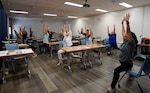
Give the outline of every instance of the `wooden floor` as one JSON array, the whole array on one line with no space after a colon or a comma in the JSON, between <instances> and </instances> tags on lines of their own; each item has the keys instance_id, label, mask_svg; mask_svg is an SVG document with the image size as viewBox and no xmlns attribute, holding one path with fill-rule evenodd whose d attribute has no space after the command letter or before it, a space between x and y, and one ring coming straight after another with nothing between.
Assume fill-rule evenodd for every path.
<instances>
[{"instance_id":1,"label":"wooden floor","mask_svg":"<svg viewBox=\"0 0 150 93\"><path fill-rule=\"evenodd\" d=\"M42 54L38 55L38 57L34 59L30 59L31 78L28 78L27 75L24 65L18 64L17 65L16 73L14 74L10 72L6 77L7 83L3 84L0 84L0 93L107 93L106 91L110 84L113 76L113 71L119 64L118 60L117 59L116 51L113 51L111 55L107 56L106 52L101 53L102 57L103 64L99 64L99 60L95 59L92 60L93 68L87 67L86 71L85 69L83 69L83 64L77 64L73 63L71 66L73 71L72 73L69 72L67 68L63 68L59 67L56 66L57 62L57 57L51 58L50 58L48 53L46 54ZM116 93L140 93L140 91L135 81L136 80L129 81L128 79L128 75L126 75L121 82L121 86L120 90L116 85L117 90ZM144 91L144 93L150 93L150 79L147 77L142 77L137 81L139 81ZM141 65L142 61L139 61L135 60L134 64L139 65ZM92 52L92 55L96 55L96 53Z\"/></svg>"}]
</instances>

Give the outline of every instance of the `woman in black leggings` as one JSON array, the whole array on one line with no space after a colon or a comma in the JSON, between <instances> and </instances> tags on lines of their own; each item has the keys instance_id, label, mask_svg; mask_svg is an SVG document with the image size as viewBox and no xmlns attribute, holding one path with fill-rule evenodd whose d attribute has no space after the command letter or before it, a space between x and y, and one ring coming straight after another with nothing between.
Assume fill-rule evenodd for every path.
<instances>
[{"instance_id":1,"label":"woman in black leggings","mask_svg":"<svg viewBox=\"0 0 150 93\"><path fill-rule=\"evenodd\" d=\"M131 70L132 66L133 66L132 59L133 51L135 47L135 42L133 38L132 39L132 34L131 34L129 22L130 14L125 14L127 15L123 18L122 23L122 30L123 42L120 47L120 51L119 60L121 64L121 65L114 70L114 73L112 82L110 86L107 90L108 93L112 93L115 92L115 87L119 79L120 72ZM126 23L126 32L125 30L124 23Z\"/></svg>"}]
</instances>

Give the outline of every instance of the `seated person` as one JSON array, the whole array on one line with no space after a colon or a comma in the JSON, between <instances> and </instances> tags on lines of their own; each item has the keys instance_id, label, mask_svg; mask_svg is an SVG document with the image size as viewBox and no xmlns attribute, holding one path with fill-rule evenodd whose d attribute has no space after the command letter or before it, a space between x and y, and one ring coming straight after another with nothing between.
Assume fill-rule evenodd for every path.
<instances>
[{"instance_id":1,"label":"seated person","mask_svg":"<svg viewBox=\"0 0 150 93\"><path fill-rule=\"evenodd\" d=\"M130 29L130 25L129 21L130 17L130 14L126 14L126 15L122 21L122 32L123 42L120 47L120 51L119 58L120 66L116 67L114 70L113 78L109 88L107 90L108 93L114 93L116 89L116 85L119 79L120 75L121 72L131 70L131 69L133 65L132 59L133 57L132 58L133 51L135 47L135 43L132 36ZM124 23L126 23L126 30L124 24Z\"/></svg>"},{"instance_id":2,"label":"seated person","mask_svg":"<svg viewBox=\"0 0 150 93\"><path fill-rule=\"evenodd\" d=\"M73 45L72 42L72 33L70 29L68 32L68 28L67 25L64 25L63 29L62 27L63 41L63 47L71 47ZM58 60L57 66L61 66L59 65L63 64L62 58L62 54L66 52L61 49L59 51L58 49L58 53L57 51L59 62Z\"/></svg>"},{"instance_id":3,"label":"seated person","mask_svg":"<svg viewBox=\"0 0 150 93\"><path fill-rule=\"evenodd\" d=\"M62 27L63 41L63 47L71 47L73 45L72 40L72 33L71 29L70 24L68 25L64 25L63 29ZM57 53L58 55L58 60L59 60L57 64L57 66L61 66L59 65L63 64L62 58L62 54L66 52L61 49L60 50L59 49ZM72 53L70 54L74 57L79 58L81 57L78 55L76 55Z\"/></svg>"},{"instance_id":4,"label":"seated person","mask_svg":"<svg viewBox=\"0 0 150 93\"><path fill-rule=\"evenodd\" d=\"M17 37L17 43L21 44L22 42L23 44L23 35L22 37L23 28L24 27L20 26L20 32L18 33L13 25L13 29Z\"/></svg>"},{"instance_id":5,"label":"seated person","mask_svg":"<svg viewBox=\"0 0 150 93\"><path fill-rule=\"evenodd\" d=\"M84 29L82 28L81 27L81 32L78 33L83 35L84 35L84 36L86 40L86 44L92 44L93 43L92 40L93 33L92 33L91 29L88 29L84 28L86 29L86 33L84 33Z\"/></svg>"},{"instance_id":6,"label":"seated person","mask_svg":"<svg viewBox=\"0 0 150 93\"><path fill-rule=\"evenodd\" d=\"M119 49L117 45L116 38L115 26L114 24L114 29L110 34L109 30L109 26L107 26L107 30L109 38L109 42L110 46L108 49L108 56L110 53L110 48L113 47L115 49Z\"/></svg>"}]
</instances>

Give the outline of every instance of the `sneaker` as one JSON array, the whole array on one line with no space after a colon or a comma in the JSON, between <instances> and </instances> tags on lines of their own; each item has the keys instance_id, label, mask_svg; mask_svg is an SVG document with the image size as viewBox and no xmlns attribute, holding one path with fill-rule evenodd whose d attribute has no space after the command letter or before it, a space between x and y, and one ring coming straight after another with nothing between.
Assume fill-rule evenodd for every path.
<instances>
[{"instance_id":1,"label":"sneaker","mask_svg":"<svg viewBox=\"0 0 150 93\"><path fill-rule=\"evenodd\" d=\"M107 55L110 55L110 52L107 52Z\"/></svg>"},{"instance_id":2,"label":"sneaker","mask_svg":"<svg viewBox=\"0 0 150 93\"><path fill-rule=\"evenodd\" d=\"M107 90L108 93L114 93L116 89L114 88L113 90L110 86Z\"/></svg>"},{"instance_id":3,"label":"sneaker","mask_svg":"<svg viewBox=\"0 0 150 93\"><path fill-rule=\"evenodd\" d=\"M36 58L37 56L37 54L35 52L32 56L32 58Z\"/></svg>"},{"instance_id":4,"label":"sneaker","mask_svg":"<svg viewBox=\"0 0 150 93\"><path fill-rule=\"evenodd\" d=\"M60 60L57 64L57 66L59 66L63 64L62 60L61 62Z\"/></svg>"},{"instance_id":5,"label":"sneaker","mask_svg":"<svg viewBox=\"0 0 150 93\"><path fill-rule=\"evenodd\" d=\"M5 70L5 75L8 75L9 73L9 69L7 67Z\"/></svg>"}]
</instances>

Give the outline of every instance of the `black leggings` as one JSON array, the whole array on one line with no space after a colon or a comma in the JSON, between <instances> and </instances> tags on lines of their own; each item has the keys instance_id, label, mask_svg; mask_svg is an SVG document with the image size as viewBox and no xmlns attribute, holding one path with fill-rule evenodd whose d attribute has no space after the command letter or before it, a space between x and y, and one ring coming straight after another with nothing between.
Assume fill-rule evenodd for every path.
<instances>
[{"instance_id":1,"label":"black leggings","mask_svg":"<svg viewBox=\"0 0 150 93\"><path fill-rule=\"evenodd\" d=\"M112 79L111 87L114 88L115 88L116 85L119 79L120 73L120 72L127 71L132 69L133 63L131 62L121 62L121 65L114 70L113 81Z\"/></svg>"}]
</instances>

